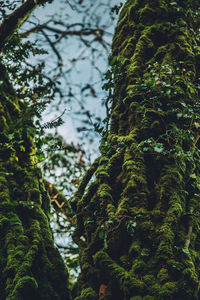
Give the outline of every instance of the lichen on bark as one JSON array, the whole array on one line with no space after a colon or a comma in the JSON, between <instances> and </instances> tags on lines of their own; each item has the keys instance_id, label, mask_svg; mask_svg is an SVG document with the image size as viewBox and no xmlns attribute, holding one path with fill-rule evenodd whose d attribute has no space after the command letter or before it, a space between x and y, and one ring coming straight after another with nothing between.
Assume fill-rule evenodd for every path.
<instances>
[{"instance_id":1,"label":"lichen on bark","mask_svg":"<svg viewBox=\"0 0 200 300\"><path fill-rule=\"evenodd\" d=\"M199 243L199 171L199 93L199 59L200 55L198 21L200 6L198 1L150 1L128 0L122 9L113 41L112 53L110 57L111 71L114 79L110 86L113 91L113 97L110 128L100 147L101 153L91 186L84 183L85 191L76 198L77 226L74 238L80 249L81 273L79 279L79 290L84 289L95 291L97 295L102 284L106 286L105 294L100 299L199 299L199 272L200 268Z\"/></svg>"}]
</instances>

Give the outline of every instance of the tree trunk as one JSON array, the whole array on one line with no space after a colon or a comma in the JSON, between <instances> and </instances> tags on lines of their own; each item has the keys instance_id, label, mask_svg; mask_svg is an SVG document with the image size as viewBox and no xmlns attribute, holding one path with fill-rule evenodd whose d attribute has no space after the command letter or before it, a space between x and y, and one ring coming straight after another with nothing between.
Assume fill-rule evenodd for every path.
<instances>
[{"instance_id":1,"label":"tree trunk","mask_svg":"<svg viewBox=\"0 0 200 300\"><path fill-rule=\"evenodd\" d=\"M68 275L63 262L57 250L54 246L52 234L49 224L48 214L49 212L49 197L43 185L40 171L37 167L35 159L35 151L33 141L34 130L31 119L22 103L18 100L14 90L8 79L5 68L0 64L0 233L0 299L3 300L51 300L65 300L70 299L67 285L68 279Z\"/></svg>"},{"instance_id":2,"label":"tree trunk","mask_svg":"<svg viewBox=\"0 0 200 300\"><path fill-rule=\"evenodd\" d=\"M199 1L189 1L129 0L122 9L113 42L113 50L110 58L111 70L107 74L108 82L106 86L113 92L112 101L111 123L108 134L104 136L100 147L101 155L85 176L76 195L74 206L77 212L77 227L74 238L80 249L81 273L78 282L79 291L76 299L116 299L120 300L159 299L199 299L200 243L199 220L200 181L199 150L200 106L199 102L200 84L199 80L200 60L199 40L200 40L198 17L200 8ZM92 183L86 188L91 179Z\"/></svg>"}]
</instances>

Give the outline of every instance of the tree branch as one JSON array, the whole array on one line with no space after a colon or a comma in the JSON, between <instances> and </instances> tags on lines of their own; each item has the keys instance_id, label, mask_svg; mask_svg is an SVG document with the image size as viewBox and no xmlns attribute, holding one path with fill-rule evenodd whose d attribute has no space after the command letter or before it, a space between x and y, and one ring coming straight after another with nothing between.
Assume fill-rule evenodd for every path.
<instances>
[{"instance_id":1,"label":"tree branch","mask_svg":"<svg viewBox=\"0 0 200 300\"><path fill-rule=\"evenodd\" d=\"M27 0L26 2L16 9L16 10L6 17L0 26L0 52L3 47L6 41L10 39L15 31L25 22L30 15L33 10L40 5L51 1L47 0Z\"/></svg>"},{"instance_id":2,"label":"tree branch","mask_svg":"<svg viewBox=\"0 0 200 300\"><path fill-rule=\"evenodd\" d=\"M61 55L60 54L56 48L53 43L48 36L42 29L41 31L42 33L51 47L53 51L56 55L58 59L59 68L60 67L61 67L63 62L62 59Z\"/></svg>"},{"instance_id":3,"label":"tree branch","mask_svg":"<svg viewBox=\"0 0 200 300\"><path fill-rule=\"evenodd\" d=\"M65 204L67 204L67 201L65 197L62 193L61 191L57 190L57 188L52 184L45 179L43 179L44 184L46 189L50 196L51 200L51 202L56 210L60 210L63 206Z\"/></svg>"},{"instance_id":4,"label":"tree branch","mask_svg":"<svg viewBox=\"0 0 200 300\"><path fill-rule=\"evenodd\" d=\"M43 24L32 28L29 30L25 32L20 34L21 37L25 37L31 34L32 33L38 32L43 30L44 29L51 31L58 34L61 34L63 37L69 35L83 36L96 35L102 35L103 33L102 29L96 28L84 28L80 30L62 30L49 26L45 25L47 24Z\"/></svg>"}]
</instances>

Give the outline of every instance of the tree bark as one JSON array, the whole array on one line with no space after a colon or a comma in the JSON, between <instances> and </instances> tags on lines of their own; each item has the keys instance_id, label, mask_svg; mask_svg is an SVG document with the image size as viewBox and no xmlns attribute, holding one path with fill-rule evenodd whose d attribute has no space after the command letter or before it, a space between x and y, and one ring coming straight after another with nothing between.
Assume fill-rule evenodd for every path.
<instances>
[{"instance_id":1,"label":"tree bark","mask_svg":"<svg viewBox=\"0 0 200 300\"><path fill-rule=\"evenodd\" d=\"M198 19L200 6L198 1L148 1L128 0L121 12L113 41L112 54L110 58L111 70L107 75L108 79L107 87L113 92L110 130L103 138L100 149L101 155L93 175L87 176L94 179L88 188L84 179L85 190L79 191L75 198L74 207L77 213L77 227L74 238L80 249L80 258L81 272L78 283L78 290L76 300L85 299L116 299L120 300L159 299L199 299L200 244L199 219L199 188L199 141L199 94L200 86L199 82L200 58Z\"/></svg>"},{"instance_id":2,"label":"tree bark","mask_svg":"<svg viewBox=\"0 0 200 300\"><path fill-rule=\"evenodd\" d=\"M9 81L4 66L0 64L0 233L0 300L30 300L34 299L43 300L65 300L70 299L68 286L68 274L58 251L54 246L52 233L49 224L49 197L44 187L40 170L37 166L37 162L35 158L35 150L33 141L34 129L30 116L28 115L24 106L18 99L12 86Z\"/></svg>"},{"instance_id":3,"label":"tree bark","mask_svg":"<svg viewBox=\"0 0 200 300\"><path fill-rule=\"evenodd\" d=\"M50 2L53 0L27 0L11 14L7 16L0 26L0 52L6 41L8 41L12 36L15 31L21 27L22 25L28 18L34 9L40 5L42 5L48 2Z\"/></svg>"}]
</instances>

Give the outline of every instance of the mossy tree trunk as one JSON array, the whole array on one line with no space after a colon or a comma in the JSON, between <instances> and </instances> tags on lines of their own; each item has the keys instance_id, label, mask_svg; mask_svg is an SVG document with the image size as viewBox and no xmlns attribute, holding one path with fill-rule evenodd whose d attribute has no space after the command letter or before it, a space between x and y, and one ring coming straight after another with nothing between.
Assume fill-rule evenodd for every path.
<instances>
[{"instance_id":1,"label":"mossy tree trunk","mask_svg":"<svg viewBox=\"0 0 200 300\"><path fill-rule=\"evenodd\" d=\"M0 300L56 300L66 300L71 299L68 286L68 274L58 251L54 246L53 241L53 236L49 224L49 218L48 218L50 206L49 197L46 191L43 183L41 171L37 166L36 151L34 144L34 136L35 130L32 119L33 117L30 106L18 99L17 95L8 77L6 69L0 62ZM6 42L11 39L16 31L26 20L34 9L40 5L52 0L27 0L13 12L5 18L0 26L0 50L1 52Z\"/></svg>"},{"instance_id":2,"label":"mossy tree trunk","mask_svg":"<svg viewBox=\"0 0 200 300\"><path fill-rule=\"evenodd\" d=\"M33 140L33 134L34 130L31 119L28 118L25 107L19 102L14 90L8 79L5 68L0 64L0 234L0 299L3 300L46 300L65 300L70 299L68 287L68 275L63 262L58 251L54 246L52 233L49 224L48 214L49 212L49 197L45 190L42 180L41 173L37 166L35 159L35 152Z\"/></svg>"},{"instance_id":3,"label":"mossy tree trunk","mask_svg":"<svg viewBox=\"0 0 200 300\"><path fill-rule=\"evenodd\" d=\"M101 154L84 178L76 195L77 227L74 238L80 249L80 257L81 273L78 281L79 291L76 299L116 299L120 300L159 299L199 299L200 245L200 224L199 211L200 207L199 150L200 106L199 97L200 89L199 72L200 68L199 25L200 6L199 1L137 0L128 0L121 12L113 42L112 54L110 58L111 71L107 73L108 85L113 93L113 97L110 128L108 134L102 139ZM90 180L93 182L87 187Z\"/></svg>"}]
</instances>

